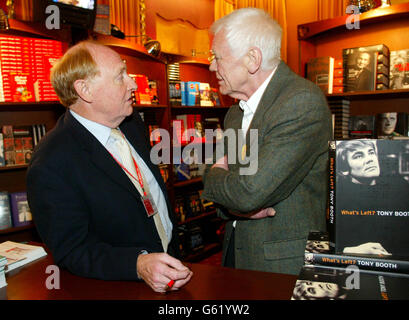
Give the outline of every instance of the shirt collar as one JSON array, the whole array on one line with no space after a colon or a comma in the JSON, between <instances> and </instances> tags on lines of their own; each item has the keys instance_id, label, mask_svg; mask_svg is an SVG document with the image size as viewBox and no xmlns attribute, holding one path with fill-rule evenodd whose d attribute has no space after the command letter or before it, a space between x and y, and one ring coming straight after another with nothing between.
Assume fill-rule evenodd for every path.
<instances>
[{"instance_id":1,"label":"shirt collar","mask_svg":"<svg viewBox=\"0 0 409 320\"><path fill-rule=\"evenodd\" d=\"M79 115L70 109L69 111L70 111L74 118L80 122L90 133L94 135L97 140L104 146L106 146L109 137L111 132L111 128L85 118Z\"/></svg>"},{"instance_id":2,"label":"shirt collar","mask_svg":"<svg viewBox=\"0 0 409 320\"><path fill-rule=\"evenodd\" d=\"M262 84L253 94L247 101L241 100L239 101L239 105L242 110L247 113L255 113L258 105L262 97L267 86L274 74L277 67L275 67L270 74Z\"/></svg>"}]
</instances>

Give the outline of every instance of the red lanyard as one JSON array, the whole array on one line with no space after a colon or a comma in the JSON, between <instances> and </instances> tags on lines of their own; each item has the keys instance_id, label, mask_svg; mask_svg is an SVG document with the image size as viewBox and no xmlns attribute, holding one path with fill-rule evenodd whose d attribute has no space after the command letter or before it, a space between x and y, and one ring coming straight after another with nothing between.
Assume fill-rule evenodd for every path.
<instances>
[{"instance_id":1,"label":"red lanyard","mask_svg":"<svg viewBox=\"0 0 409 320\"><path fill-rule=\"evenodd\" d=\"M123 170L135 180L137 180L141 187L146 198L147 194L144 188L144 186L141 173L137 164L131 153L131 157L133 161L136 173L138 178L137 179L131 174L127 168L122 165L122 163L117 160L112 153L108 151L111 155L113 158ZM128 147L129 149L129 144Z\"/></svg>"}]
</instances>

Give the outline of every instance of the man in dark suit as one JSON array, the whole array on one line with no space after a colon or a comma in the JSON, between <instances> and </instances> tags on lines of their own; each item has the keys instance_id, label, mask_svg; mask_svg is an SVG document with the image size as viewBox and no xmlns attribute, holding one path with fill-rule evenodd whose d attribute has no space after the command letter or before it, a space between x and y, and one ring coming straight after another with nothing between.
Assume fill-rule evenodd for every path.
<instances>
[{"instance_id":1,"label":"man in dark suit","mask_svg":"<svg viewBox=\"0 0 409 320\"><path fill-rule=\"evenodd\" d=\"M125 63L117 53L109 48L93 42L82 42L69 49L62 59L53 67L51 75L52 84L62 103L67 109L54 128L38 145L27 173L27 187L28 199L39 234L52 253L56 263L77 275L108 280L143 280L155 291L164 293L170 280L175 280L173 289L178 289L190 280L192 272L173 256L177 256L177 237L173 227L174 223L165 187L158 168L151 162L144 125L137 112L133 112L131 93L137 86L127 73ZM127 166L126 157L132 158L134 168ZM161 221L164 232L159 232L157 220ZM150 195L149 203L157 209L151 210L145 199ZM128 148L126 156L120 150L124 145Z\"/></svg>"},{"instance_id":2,"label":"man in dark suit","mask_svg":"<svg viewBox=\"0 0 409 320\"><path fill-rule=\"evenodd\" d=\"M234 149L231 138L225 146L225 156L215 160L216 164L207 167L205 172L203 197L222 206L221 215L228 220L223 248L223 265L232 267L293 274L298 274L302 265L307 236L310 230L325 230L325 219L327 179L328 143L331 137L331 117L325 98L317 86L293 73L285 63L280 60L281 28L265 11L251 8L237 10L215 22L211 29L214 36L212 45L213 57L210 67L219 81L220 92L240 100L239 104L232 106L226 115L223 129L236 132L238 144ZM244 135L244 142L240 144L240 135ZM231 150L238 150L235 155L231 157ZM247 156L250 161L242 163Z\"/></svg>"}]
</instances>

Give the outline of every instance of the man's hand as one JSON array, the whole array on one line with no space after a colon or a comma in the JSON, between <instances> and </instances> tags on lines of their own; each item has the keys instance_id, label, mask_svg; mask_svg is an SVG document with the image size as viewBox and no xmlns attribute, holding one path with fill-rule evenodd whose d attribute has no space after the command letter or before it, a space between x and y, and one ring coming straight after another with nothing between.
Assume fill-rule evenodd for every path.
<instances>
[{"instance_id":1,"label":"man's hand","mask_svg":"<svg viewBox=\"0 0 409 320\"><path fill-rule=\"evenodd\" d=\"M249 215L249 219L262 219L267 217L271 217L275 216L276 212L275 209L271 208L266 208L250 216Z\"/></svg>"},{"instance_id":2,"label":"man's hand","mask_svg":"<svg viewBox=\"0 0 409 320\"><path fill-rule=\"evenodd\" d=\"M228 165L227 155L217 160L216 163L210 168L219 168L223 169L227 171L229 170Z\"/></svg>"},{"instance_id":3,"label":"man's hand","mask_svg":"<svg viewBox=\"0 0 409 320\"><path fill-rule=\"evenodd\" d=\"M384 255L391 255L391 253L387 252L380 243L369 242L353 247L345 247L343 251L344 254L365 254Z\"/></svg>"},{"instance_id":4,"label":"man's hand","mask_svg":"<svg viewBox=\"0 0 409 320\"><path fill-rule=\"evenodd\" d=\"M154 291L162 293L166 292L167 284L173 279L175 282L171 290L177 290L189 282L193 274L191 270L185 266L177 259L165 253L152 253L150 254L142 254L138 256L137 263L137 268L138 276L144 280Z\"/></svg>"}]
</instances>

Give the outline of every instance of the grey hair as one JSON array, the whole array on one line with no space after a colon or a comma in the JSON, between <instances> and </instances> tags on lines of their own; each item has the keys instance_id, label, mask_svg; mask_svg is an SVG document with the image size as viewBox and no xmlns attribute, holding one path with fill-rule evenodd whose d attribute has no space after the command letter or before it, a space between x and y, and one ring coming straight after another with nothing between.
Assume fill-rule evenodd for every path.
<instances>
[{"instance_id":1,"label":"grey hair","mask_svg":"<svg viewBox=\"0 0 409 320\"><path fill-rule=\"evenodd\" d=\"M222 30L226 31L226 39L234 56L239 57L243 56L251 47L257 47L261 50L263 59L261 67L264 71L272 69L278 65L281 59L281 48L282 28L268 13L263 10L255 8L244 8L236 10L214 22L210 29L211 33L215 34Z\"/></svg>"}]
</instances>

